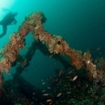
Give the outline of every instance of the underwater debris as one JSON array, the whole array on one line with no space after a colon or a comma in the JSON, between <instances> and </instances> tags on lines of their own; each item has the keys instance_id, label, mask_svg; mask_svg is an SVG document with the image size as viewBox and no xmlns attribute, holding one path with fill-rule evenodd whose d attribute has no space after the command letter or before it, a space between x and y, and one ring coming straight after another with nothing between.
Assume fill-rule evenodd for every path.
<instances>
[{"instance_id":1,"label":"underwater debris","mask_svg":"<svg viewBox=\"0 0 105 105\"><path fill-rule=\"evenodd\" d=\"M0 87L2 87L3 81L2 75L3 71L9 72L9 70L12 65L15 61L21 61L19 62L23 65L21 66L25 66L30 63L29 62L34 54L35 50L39 47L34 46L36 47L34 51L32 46L32 50L27 53L25 57L30 59L25 59L19 58L19 52L18 50L24 48L25 44L25 40L24 37L30 33L28 32L32 32L36 41L39 42L40 42L44 45L46 45L46 49L47 47L49 53L52 55L58 55L54 57L56 58L59 55L65 55L69 57L70 59L69 64L71 64L79 73L79 71L83 71L87 73L89 75L88 76L84 73L83 72L77 75L78 74L73 75L71 74L75 71L74 70L70 70L67 74L67 75L61 70L57 76L56 78L52 78L52 83L55 87L55 88L52 86L55 90L51 89L53 88L48 88L50 92L51 91L53 90L53 92L51 94L47 93L41 94L41 96L50 96L46 98L48 99L43 100L46 101L44 102L50 105L51 103L55 101L55 105L64 105L63 103L76 105L76 102L79 100L83 100L84 96L88 97L87 94L90 95L89 98L89 99L93 98L93 99L97 97L97 94L100 95L98 90L100 90L100 87L105 86L105 75L104 71L105 65L105 61L100 63L99 61L98 64L98 68L96 63L92 62L91 54L89 52L85 52L83 55L81 51L78 51L70 47L66 41L60 36L56 36L44 31L43 22L47 21L43 19L46 19L43 13L41 12L36 12L38 13L33 13L28 16L22 24L17 32L13 33L10 38L10 42L9 43L5 45L4 49L2 51L2 57L0 57ZM23 68L21 67L17 70L18 74L21 73ZM91 87L90 81L86 78L88 77L93 83ZM24 101L28 102L27 101L18 97L22 102ZM104 96L102 96L100 100L104 101ZM87 98L84 103L86 103L91 104L89 103ZM59 97L59 100L55 100L54 101L55 97ZM58 92L58 88L61 87L60 92L59 94ZM45 53L44 49L38 48ZM46 84L44 83L46 82L42 81L42 85ZM60 100L60 98L62 99L66 98L64 97L68 97L64 100ZM42 90L42 93L45 92L46 92L46 90ZM85 89L86 91L86 95L81 93L85 93ZM40 47L40 44L38 44L36 45ZM30 52L32 56L28 56L30 55ZM36 97L32 98L35 99L35 98ZM68 99L72 98L71 99L71 100ZM17 60L18 57L19 59ZM71 82L74 81L76 82ZM36 94L31 94L34 95ZM80 95L81 97L78 96ZM79 79L78 77L79 75ZM94 87L93 85L94 83Z\"/></svg>"},{"instance_id":2,"label":"underwater debris","mask_svg":"<svg viewBox=\"0 0 105 105\"><path fill-rule=\"evenodd\" d=\"M70 64L72 64L78 70L82 68L84 68L88 70L89 72L89 78L95 78L99 77L97 72L97 68L95 64L94 65L91 58L91 54L89 52L85 52L82 56L82 52L80 51L75 50L71 48L65 40L60 36L56 36L49 33L45 31L44 32L44 28L42 24L46 21L45 15L41 12L37 12L30 14L25 20L19 28L19 30L11 35L9 43L5 45L4 49L2 51L2 57L0 61L0 71L2 72L4 71L9 72L10 66L11 68L12 63L16 61L16 57L17 58L19 53L18 50L23 48L25 45L25 41L24 37L30 32L32 32L34 36L35 40L40 41L46 45L50 53L57 54L68 55L66 56L70 57ZM102 78L102 75L101 76Z\"/></svg>"}]
</instances>

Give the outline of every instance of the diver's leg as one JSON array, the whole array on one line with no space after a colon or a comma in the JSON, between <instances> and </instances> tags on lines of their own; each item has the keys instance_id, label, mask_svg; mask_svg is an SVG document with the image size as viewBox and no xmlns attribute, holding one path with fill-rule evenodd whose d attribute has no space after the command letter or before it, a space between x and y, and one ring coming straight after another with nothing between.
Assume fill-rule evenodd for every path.
<instances>
[{"instance_id":1,"label":"diver's leg","mask_svg":"<svg viewBox=\"0 0 105 105\"><path fill-rule=\"evenodd\" d=\"M4 33L0 34L0 38L4 36L6 34L7 30L7 25L2 25L3 31L3 32Z\"/></svg>"}]
</instances>

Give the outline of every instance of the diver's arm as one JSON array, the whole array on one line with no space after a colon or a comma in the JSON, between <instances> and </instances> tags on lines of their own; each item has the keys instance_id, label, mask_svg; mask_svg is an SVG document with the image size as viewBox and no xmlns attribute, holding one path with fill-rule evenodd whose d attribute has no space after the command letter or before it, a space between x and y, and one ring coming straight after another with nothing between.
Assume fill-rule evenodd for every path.
<instances>
[{"instance_id":1,"label":"diver's arm","mask_svg":"<svg viewBox=\"0 0 105 105\"><path fill-rule=\"evenodd\" d=\"M14 17L14 21L10 24L12 25L14 25L18 22L17 21Z\"/></svg>"},{"instance_id":2,"label":"diver's arm","mask_svg":"<svg viewBox=\"0 0 105 105\"><path fill-rule=\"evenodd\" d=\"M16 24L17 22L17 20L15 18L13 23Z\"/></svg>"},{"instance_id":3,"label":"diver's arm","mask_svg":"<svg viewBox=\"0 0 105 105\"><path fill-rule=\"evenodd\" d=\"M14 21L13 24L16 24L17 22L17 21L14 17Z\"/></svg>"},{"instance_id":4,"label":"diver's arm","mask_svg":"<svg viewBox=\"0 0 105 105\"><path fill-rule=\"evenodd\" d=\"M4 35L5 34L0 34L0 37L1 39Z\"/></svg>"}]
</instances>

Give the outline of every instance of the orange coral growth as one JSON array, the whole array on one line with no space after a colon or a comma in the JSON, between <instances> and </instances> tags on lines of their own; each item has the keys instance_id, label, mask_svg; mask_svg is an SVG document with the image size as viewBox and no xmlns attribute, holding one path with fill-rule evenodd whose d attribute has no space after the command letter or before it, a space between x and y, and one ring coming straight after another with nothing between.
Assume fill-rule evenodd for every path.
<instances>
[{"instance_id":1,"label":"orange coral growth","mask_svg":"<svg viewBox=\"0 0 105 105\"><path fill-rule=\"evenodd\" d=\"M28 30L26 29L24 29L20 31L20 34L23 36L27 34L28 32Z\"/></svg>"}]
</instances>

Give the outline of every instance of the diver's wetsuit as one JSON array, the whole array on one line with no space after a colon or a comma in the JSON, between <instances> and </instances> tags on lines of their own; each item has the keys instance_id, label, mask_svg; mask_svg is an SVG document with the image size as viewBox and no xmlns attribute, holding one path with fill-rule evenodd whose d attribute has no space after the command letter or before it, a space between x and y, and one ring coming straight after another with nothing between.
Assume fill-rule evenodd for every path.
<instances>
[{"instance_id":1,"label":"diver's wetsuit","mask_svg":"<svg viewBox=\"0 0 105 105\"><path fill-rule=\"evenodd\" d=\"M3 28L3 32L4 33L0 34L0 38L4 36L6 34L7 30L7 26L10 25L18 23L17 22L15 18L15 15L11 12L9 13L0 21L0 26L1 24Z\"/></svg>"}]
</instances>

